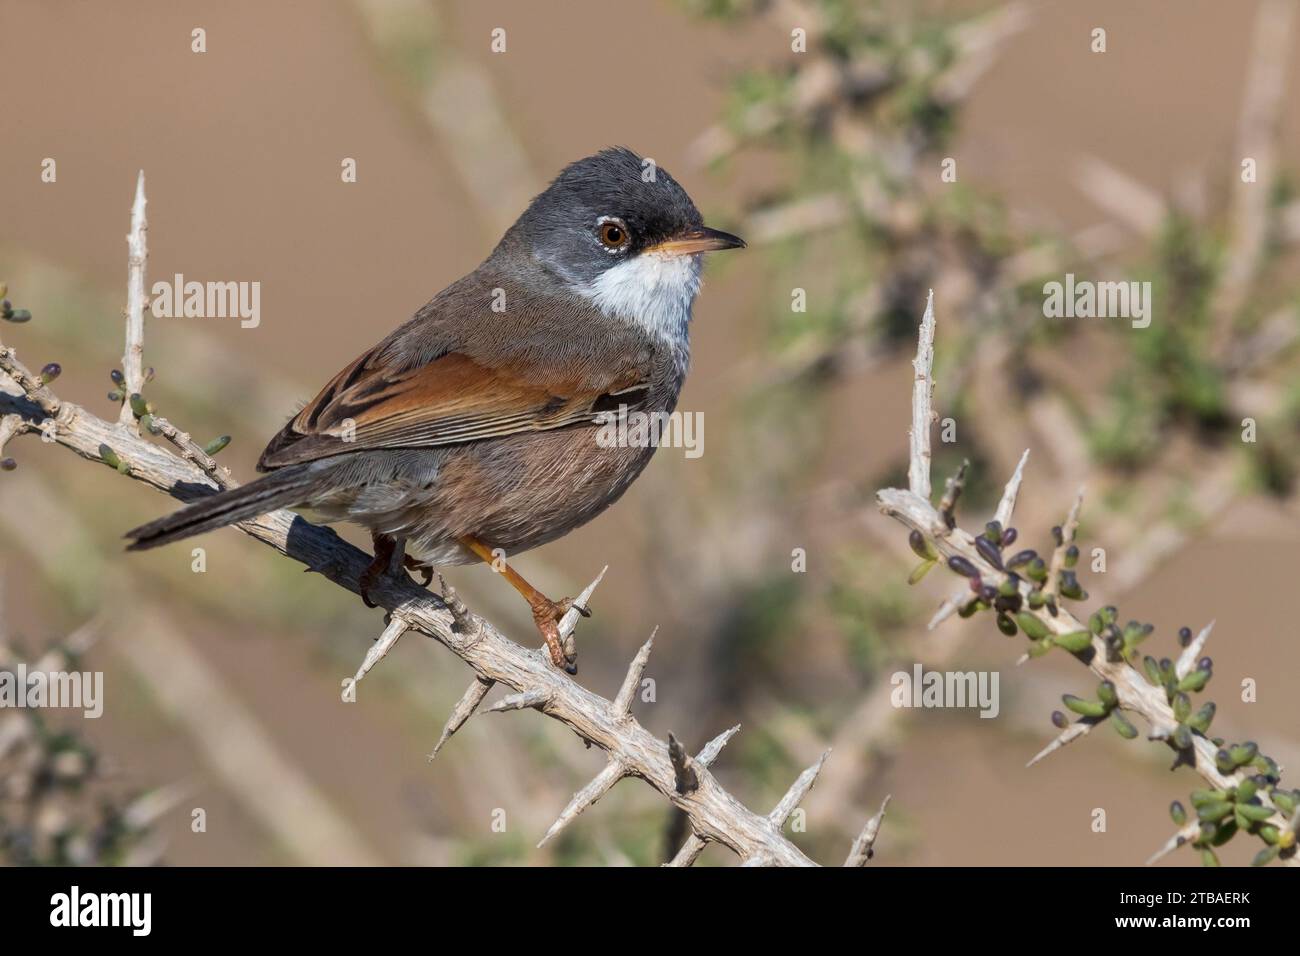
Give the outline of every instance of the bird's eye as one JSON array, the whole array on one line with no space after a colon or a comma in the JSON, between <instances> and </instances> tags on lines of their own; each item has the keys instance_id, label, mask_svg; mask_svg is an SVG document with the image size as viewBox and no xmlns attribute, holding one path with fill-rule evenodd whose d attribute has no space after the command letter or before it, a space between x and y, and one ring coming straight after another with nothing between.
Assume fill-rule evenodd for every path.
<instances>
[{"instance_id":1,"label":"bird's eye","mask_svg":"<svg viewBox=\"0 0 1300 956\"><path fill-rule=\"evenodd\" d=\"M629 240L629 234L624 224L617 220L610 219L600 223L598 227L598 233L601 243L610 251L616 251L626 246Z\"/></svg>"}]
</instances>

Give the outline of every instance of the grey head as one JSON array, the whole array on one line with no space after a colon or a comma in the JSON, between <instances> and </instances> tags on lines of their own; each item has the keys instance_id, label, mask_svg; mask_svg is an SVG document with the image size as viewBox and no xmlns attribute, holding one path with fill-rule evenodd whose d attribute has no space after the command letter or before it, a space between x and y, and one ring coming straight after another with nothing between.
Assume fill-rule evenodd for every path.
<instances>
[{"instance_id":1,"label":"grey head","mask_svg":"<svg viewBox=\"0 0 1300 956\"><path fill-rule=\"evenodd\" d=\"M705 226L698 209L678 182L665 170L624 147L604 150L567 166L510 229L490 258L496 265L541 272L549 281L593 304L608 316L634 323L658 338L683 339L700 282L701 257L704 252L745 247L741 238Z\"/></svg>"}]
</instances>

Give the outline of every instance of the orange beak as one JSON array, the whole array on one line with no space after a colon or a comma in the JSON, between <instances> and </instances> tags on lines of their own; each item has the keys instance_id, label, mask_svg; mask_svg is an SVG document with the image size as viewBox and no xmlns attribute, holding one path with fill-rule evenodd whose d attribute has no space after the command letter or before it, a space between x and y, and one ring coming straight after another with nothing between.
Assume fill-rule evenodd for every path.
<instances>
[{"instance_id":1,"label":"orange beak","mask_svg":"<svg viewBox=\"0 0 1300 956\"><path fill-rule=\"evenodd\" d=\"M643 251L650 253L673 255L685 255L745 247L744 240L734 235L707 227L699 227L649 247Z\"/></svg>"}]
</instances>

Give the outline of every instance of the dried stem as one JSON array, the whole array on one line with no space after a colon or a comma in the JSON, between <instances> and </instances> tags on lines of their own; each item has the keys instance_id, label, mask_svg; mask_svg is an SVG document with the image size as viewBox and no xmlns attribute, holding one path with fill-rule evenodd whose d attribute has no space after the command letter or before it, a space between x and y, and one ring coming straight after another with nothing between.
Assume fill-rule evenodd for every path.
<instances>
[{"instance_id":1,"label":"dried stem","mask_svg":"<svg viewBox=\"0 0 1300 956\"><path fill-rule=\"evenodd\" d=\"M130 231L127 236L128 248L128 293L126 315L125 348L123 358L124 389L127 396L141 392L144 384L143 361L144 312L145 304L145 273L147 258L147 230L145 184L144 174L142 169L138 175L136 192L132 207ZM129 401L123 401L118 420L124 425L131 425L134 415Z\"/></svg>"},{"instance_id":2,"label":"dried stem","mask_svg":"<svg viewBox=\"0 0 1300 956\"><path fill-rule=\"evenodd\" d=\"M959 557L973 565L985 582L996 585L1008 581L1008 574L987 562L975 544L975 536L958 526L949 526L927 496L917 493L918 488L929 488L929 461L925 450L913 441L909 475L910 490L890 488L877 491L877 503L883 513L926 536L943 558ZM1100 636L1091 635L1091 654L1071 655L1085 664L1097 677L1114 685L1119 708L1141 715L1150 727L1150 738L1165 740L1179 724L1162 688L1153 685L1125 659L1111 660ZM1194 734L1183 757L1212 788L1231 790L1254 773L1247 766L1226 774L1216 768L1216 746L1202 734ZM934 332L931 301L927 301L926 316L921 325L915 369L926 375L913 384L913 429L929 419L933 382L929 380ZM1046 605L1036 610L1028 609L1029 583L1021 580L1018 586L1027 610L1052 636L1091 632L1067 608L1059 607L1054 615ZM1073 540L1082 496L1081 491L1062 530L1061 541L1053 555L1049 583L1058 581L1065 550ZM1035 761L1088 731L1069 730L1054 742ZM1291 826L1278 812L1268 821L1282 829ZM1300 854L1284 860L1288 865L1300 865ZM1204 642L1204 631L1197 648Z\"/></svg>"}]
</instances>

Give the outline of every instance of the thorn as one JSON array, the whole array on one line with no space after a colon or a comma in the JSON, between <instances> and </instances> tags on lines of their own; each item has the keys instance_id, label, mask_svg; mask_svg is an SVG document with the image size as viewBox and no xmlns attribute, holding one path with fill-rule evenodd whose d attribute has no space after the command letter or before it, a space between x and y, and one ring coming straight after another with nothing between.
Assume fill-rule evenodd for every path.
<instances>
[{"instance_id":1,"label":"thorn","mask_svg":"<svg viewBox=\"0 0 1300 956\"><path fill-rule=\"evenodd\" d=\"M1077 739L1088 734L1095 725L1106 718L1095 718L1083 717L1068 726L1050 743L1037 754L1026 764L1026 768L1031 767L1051 754Z\"/></svg>"},{"instance_id":2,"label":"thorn","mask_svg":"<svg viewBox=\"0 0 1300 956\"><path fill-rule=\"evenodd\" d=\"M1078 490L1065 522L1061 527L1061 539L1054 549L1049 566L1047 579L1044 585L1044 593L1054 601L1059 595L1061 573L1064 568L1065 553L1074 542L1085 492L1085 487L1081 485Z\"/></svg>"},{"instance_id":3,"label":"thorn","mask_svg":"<svg viewBox=\"0 0 1300 956\"><path fill-rule=\"evenodd\" d=\"M1152 865L1186 843L1196 838L1200 831L1200 821L1194 817L1191 821L1174 834L1150 857L1146 861L1145 865Z\"/></svg>"},{"instance_id":4,"label":"thorn","mask_svg":"<svg viewBox=\"0 0 1300 956\"><path fill-rule=\"evenodd\" d=\"M455 623L455 628L468 639L476 637L480 633L481 624L468 609L455 590L445 579L440 571L435 571L439 583L441 595L444 604L452 616Z\"/></svg>"},{"instance_id":5,"label":"thorn","mask_svg":"<svg viewBox=\"0 0 1300 956\"><path fill-rule=\"evenodd\" d=\"M1175 673L1180 680L1193 670L1197 665L1198 660L1216 622L1212 619L1199 633L1180 654L1175 665Z\"/></svg>"},{"instance_id":6,"label":"thorn","mask_svg":"<svg viewBox=\"0 0 1300 956\"><path fill-rule=\"evenodd\" d=\"M668 737L669 755L674 771L676 792L683 795L691 793L698 789L699 783L698 775L693 765L694 763L681 744L674 735L670 732Z\"/></svg>"},{"instance_id":7,"label":"thorn","mask_svg":"<svg viewBox=\"0 0 1300 956\"><path fill-rule=\"evenodd\" d=\"M914 378L912 400L912 423L909 442L909 490L928 502L931 494L931 452L930 431L934 416L932 401L934 386L933 374L935 322L933 290L929 290L926 306L919 328L917 352L913 362Z\"/></svg>"},{"instance_id":8,"label":"thorn","mask_svg":"<svg viewBox=\"0 0 1300 956\"><path fill-rule=\"evenodd\" d=\"M741 725L737 724L719 735L712 740L697 754L695 759L698 764L706 768L711 765L731 738L740 730Z\"/></svg>"},{"instance_id":9,"label":"thorn","mask_svg":"<svg viewBox=\"0 0 1300 956\"><path fill-rule=\"evenodd\" d=\"M881 804L879 811L867 821L863 829L852 845L850 852L845 862L844 867L863 867L874 855L873 847L888 807L893 795L886 795Z\"/></svg>"},{"instance_id":10,"label":"thorn","mask_svg":"<svg viewBox=\"0 0 1300 956\"><path fill-rule=\"evenodd\" d=\"M582 812L593 804L627 774L623 764L612 758L594 779L576 793L536 846L540 849Z\"/></svg>"},{"instance_id":11,"label":"thorn","mask_svg":"<svg viewBox=\"0 0 1300 956\"><path fill-rule=\"evenodd\" d=\"M830 753L830 748L821 754L816 762L802 772L780 801L769 814L769 821L778 828L783 827L805 796L810 791Z\"/></svg>"},{"instance_id":12,"label":"thorn","mask_svg":"<svg viewBox=\"0 0 1300 956\"><path fill-rule=\"evenodd\" d=\"M955 508L965 487L966 474L970 466L969 459L964 459L961 465L953 476L946 480L944 493L941 499L939 510L947 529L951 531L956 525Z\"/></svg>"},{"instance_id":13,"label":"thorn","mask_svg":"<svg viewBox=\"0 0 1300 956\"><path fill-rule=\"evenodd\" d=\"M541 708L550 701L550 692L543 689L534 689L525 692L512 694L503 698L487 710L486 713L497 713L530 708Z\"/></svg>"},{"instance_id":14,"label":"thorn","mask_svg":"<svg viewBox=\"0 0 1300 956\"><path fill-rule=\"evenodd\" d=\"M367 652L354 677L354 681L359 682L380 660L384 658L400 638L409 628L406 622L401 617L393 616L385 629Z\"/></svg>"},{"instance_id":15,"label":"thorn","mask_svg":"<svg viewBox=\"0 0 1300 956\"><path fill-rule=\"evenodd\" d=\"M432 752L428 756L428 761L433 760L453 734L459 730L473 713L494 685L495 681L477 676L471 683L453 709Z\"/></svg>"},{"instance_id":16,"label":"thorn","mask_svg":"<svg viewBox=\"0 0 1300 956\"><path fill-rule=\"evenodd\" d=\"M630 713L631 705L640 684L658 629L657 624L647 641L640 648L632 661L622 684L611 706L614 715L620 717Z\"/></svg>"},{"instance_id":17,"label":"thorn","mask_svg":"<svg viewBox=\"0 0 1300 956\"><path fill-rule=\"evenodd\" d=\"M943 603L927 625L927 629L932 630L963 607L966 603L974 597L969 587L964 586Z\"/></svg>"},{"instance_id":18,"label":"thorn","mask_svg":"<svg viewBox=\"0 0 1300 956\"><path fill-rule=\"evenodd\" d=\"M602 580L608 570L608 565L605 565L596 577L579 595L574 601L569 611L565 613L557 625L561 641L566 641L576 628L578 621L583 615L583 610L587 610L587 605L591 596Z\"/></svg>"},{"instance_id":19,"label":"thorn","mask_svg":"<svg viewBox=\"0 0 1300 956\"><path fill-rule=\"evenodd\" d=\"M694 833L688 836L678 853L664 866L671 868L684 868L692 866L707 845L706 841Z\"/></svg>"},{"instance_id":20,"label":"thorn","mask_svg":"<svg viewBox=\"0 0 1300 956\"><path fill-rule=\"evenodd\" d=\"M707 841L694 832L689 835L676 855L664 866L674 868L685 868L693 865L707 846ZM737 724L717 736L702 748L695 758L697 764L706 768L711 765L731 738L739 731L741 725Z\"/></svg>"},{"instance_id":21,"label":"thorn","mask_svg":"<svg viewBox=\"0 0 1300 956\"><path fill-rule=\"evenodd\" d=\"M1004 493L995 513L995 520L999 521L1003 528L1011 527L1012 517L1023 477L1024 468L1030 453L1026 448L1015 469L1011 478L1005 486Z\"/></svg>"}]
</instances>

